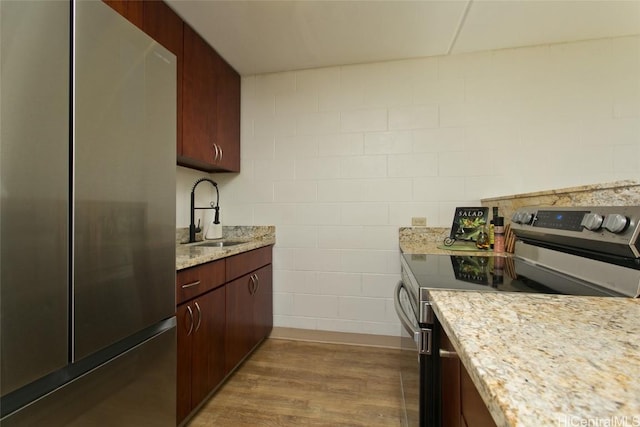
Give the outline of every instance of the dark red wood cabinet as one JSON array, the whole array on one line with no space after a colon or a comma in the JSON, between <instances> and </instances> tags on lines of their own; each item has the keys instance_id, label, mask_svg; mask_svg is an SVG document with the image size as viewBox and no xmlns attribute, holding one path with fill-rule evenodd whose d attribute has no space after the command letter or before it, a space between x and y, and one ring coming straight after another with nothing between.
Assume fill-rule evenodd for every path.
<instances>
[{"instance_id":1,"label":"dark red wood cabinet","mask_svg":"<svg viewBox=\"0 0 640 427\"><path fill-rule=\"evenodd\" d=\"M178 153L178 164L207 171L216 171L239 172L240 168L240 76L206 42L203 38L185 23L184 28L183 99L182 109L183 121L183 133L182 146Z\"/></svg>"},{"instance_id":2,"label":"dark red wood cabinet","mask_svg":"<svg viewBox=\"0 0 640 427\"><path fill-rule=\"evenodd\" d=\"M182 86L183 92L182 114L183 118L183 142L181 151L178 151L178 163L187 166L205 169L213 166L216 156L213 136L216 128L216 112L215 95L216 86L215 71L215 58L213 51L203 38L198 35L192 28L184 24L184 53Z\"/></svg>"},{"instance_id":3,"label":"dark red wood cabinet","mask_svg":"<svg viewBox=\"0 0 640 427\"><path fill-rule=\"evenodd\" d=\"M449 427L495 427L496 425L488 409L461 361L455 353L455 349L442 327L439 332L440 338L440 349L445 351L441 353L440 363L441 385L441 401L442 425Z\"/></svg>"},{"instance_id":4,"label":"dark red wood cabinet","mask_svg":"<svg viewBox=\"0 0 640 427\"><path fill-rule=\"evenodd\" d=\"M181 151L182 141L182 89L183 51L183 21L167 4L160 0L147 0L144 2L143 15L143 25L142 29L150 36L174 54L176 55L177 63L177 136L177 151Z\"/></svg>"},{"instance_id":5,"label":"dark red wood cabinet","mask_svg":"<svg viewBox=\"0 0 640 427\"><path fill-rule=\"evenodd\" d=\"M460 378L461 363L457 356L454 356L455 350L445 332L441 328L440 335L440 348L448 353L453 357L440 357L441 388L441 398L442 426L453 426L457 427L461 425Z\"/></svg>"},{"instance_id":6,"label":"dark red wood cabinet","mask_svg":"<svg viewBox=\"0 0 640 427\"><path fill-rule=\"evenodd\" d=\"M227 284L226 303L227 310L226 325L226 347L225 358L226 370L230 373L251 352L253 348L270 334L273 324L272 297L272 266L268 265L239 278Z\"/></svg>"},{"instance_id":7,"label":"dark red wood cabinet","mask_svg":"<svg viewBox=\"0 0 640 427\"><path fill-rule=\"evenodd\" d=\"M178 348L177 363L177 422L181 424L210 395L222 384L224 380L271 332L273 324L272 285L272 246L268 246L178 271L176 287L177 297Z\"/></svg>"},{"instance_id":8,"label":"dark red wood cabinet","mask_svg":"<svg viewBox=\"0 0 640 427\"><path fill-rule=\"evenodd\" d=\"M219 165L220 169L227 171L236 172L240 172L240 116L241 82L240 75L219 55L216 64L218 83L216 93L216 109L217 117L216 140L222 151L222 155Z\"/></svg>"},{"instance_id":9,"label":"dark red wood cabinet","mask_svg":"<svg viewBox=\"0 0 640 427\"><path fill-rule=\"evenodd\" d=\"M186 23L162 0L102 0L177 56L177 164L209 172L240 172L240 116L241 80L239 74L192 28Z\"/></svg>"},{"instance_id":10,"label":"dark red wood cabinet","mask_svg":"<svg viewBox=\"0 0 640 427\"><path fill-rule=\"evenodd\" d=\"M225 298L225 287L220 287L177 307L178 334L177 393L177 422L180 423L214 389L221 383L225 376L224 368Z\"/></svg>"},{"instance_id":11,"label":"dark red wood cabinet","mask_svg":"<svg viewBox=\"0 0 640 427\"><path fill-rule=\"evenodd\" d=\"M139 28L143 28L143 16L144 0L103 0L103 2L107 4L121 15L131 22Z\"/></svg>"},{"instance_id":12,"label":"dark red wood cabinet","mask_svg":"<svg viewBox=\"0 0 640 427\"><path fill-rule=\"evenodd\" d=\"M254 250L228 258L226 265L227 290L226 299L227 314L226 329L226 357L225 362L227 371L233 370L256 345L270 334L273 326L272 279L272 247L268 246Z\"/></svg>"}]
</instances>

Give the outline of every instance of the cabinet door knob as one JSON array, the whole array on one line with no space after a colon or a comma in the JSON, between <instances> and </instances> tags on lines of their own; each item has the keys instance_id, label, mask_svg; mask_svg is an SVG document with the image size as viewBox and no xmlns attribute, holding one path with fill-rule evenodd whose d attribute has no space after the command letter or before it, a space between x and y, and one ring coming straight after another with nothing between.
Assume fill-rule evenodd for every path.
<instances>
[{"instance_id":1,"label":"cabinet door knob","mask_svg":"<svg viewBox=\"0 0 640 427\"><path fill-rule=\"evenodd\" d=\"M193 312L190 306L188 304L187 308L187 312L185 314L185 318L187 313L188 314L190 319L190 322L188 330L187 335L188 336L192 333L194 324L193 313Z\"/></svg>"},{"instance_id":2,"label":"cabinet door knob","mask_svg":"<svg viewBox=\"0 0 640 427\"><path fill-rule=\"evenodd\" d=\"M254 274L256 281L256 285L255 289L254 294L259 290L259 287L260 283L258 274L256 274L258 273Z\"/></svg>"},{"instance_id":3,"label":"cabinet door knob","mask_svg":"<svg viewBox=\"0 0 640 427\"><path fill-rule=\"evenodd\" d=\"M198 302L195 302L195 305L197 309L198 313L198 320L195 329L196 333L198 331L201 324L202 317L202 313L199 305Z\"/></svg>"},{"instance_id":4,"label":"cabinet door knob","mask_svg":"<svg viewBox=\"0 0 640 427\"><path fill-rule=\"evenodd\" d=\"M223 158L223 149L222 147L218 145L220 155L219 157L219 161L222 162Z\"/></svg>"},{"instance_id":5,"label":"cabinet door knob","mask_svg":"<svg viewBox=\"0 0 640 427\"><path fill-rule=\"evenodd\" d=\"M251 275L249 278L248 286L250 295L253 295L255 291L255 279L254 275Z\"/></svg>"},{"instance_id":6,"label":"cabinet door knob","mask_svg":"<svg viewBox=\"0 0 640 427\"><path fill-rule=\"evenodd\" d=\"M216 143L212 143L212 148L214 151L214 155L213 162L214 164L218 162L219 154L219 148L217 144Z\"/></svg>"}]
</instances>

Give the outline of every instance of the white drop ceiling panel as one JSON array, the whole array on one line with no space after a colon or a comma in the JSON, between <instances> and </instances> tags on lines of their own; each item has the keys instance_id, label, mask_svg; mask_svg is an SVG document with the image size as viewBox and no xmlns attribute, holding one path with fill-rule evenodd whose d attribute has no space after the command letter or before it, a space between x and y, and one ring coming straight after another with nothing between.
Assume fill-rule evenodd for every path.
<instances>
[{"instance_id":1,"label":"white drop ceiling panel","mask_svg":"<svg viewBox=\"0 0 640 427\"><path fill-rule=\"evenodd\" d=\"M242 74L248 74L348 64L437 55L446 53L462 15L466 3L457 1L230 1L200 1L170 0L169 4L231 64Z\"/></svg>"},{"instance_id":2,"label":"white drop ceiling panel","mask_svg":"<svg viewBox=\"0 0 640 427\"><path fill-rule=\"evenodd\" d=\"M235 0L230 1L208 0L167 0L168 4L215 48L242 75L330 66L372 62L573 41L636 34L640 34L640 0L425 0L415 1L387 0L373 1L331 0L259 1Z\"/></svg>"},{"instance_id":3,"label":"white drop ceiling panel","mask_svg":"<svg viewBox=\"0 0 640 427\"><path fill-rule=\"evenodd\" d=\"M458 53L583 40L639 34L640 30L640 1L611 1L607 0L571 1L546 0L528 1L516 1L474 0L470 5L466 18L451 53Z\"/></svg>"}]
</instances>

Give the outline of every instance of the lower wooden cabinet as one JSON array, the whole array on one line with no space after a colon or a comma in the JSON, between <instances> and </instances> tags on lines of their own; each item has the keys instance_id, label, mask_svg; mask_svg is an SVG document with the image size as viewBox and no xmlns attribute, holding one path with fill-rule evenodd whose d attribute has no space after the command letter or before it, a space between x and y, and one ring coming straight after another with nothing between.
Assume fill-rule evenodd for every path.
<instances>
[{"instance_id":1,"label":"lower wooden cabinet","mask_svg":"<svg viewBox=\"0 0 640 427\"><path fill-rule=\"evenodd\" d=\"M460 378L460 372L463 367L455 352L453 346L445 333L442 329L440 332L440 349L451 353L446 353L452 357L440 357L441 391L441 403L442 425L449 427L453 426L457 427L461 425Z\"/></svg>"},{"instance_id":2,"label":"lower wooden cabinet","mask_svg":"<svg viewBox=\"0 0 640 427\"><path fill-rule=\"evenodd\" d=\"M496 427L494 420L471 379L466 370L462 366L460 376L460 383L461 407L462 421L469 427Z\"/></svg>"},{"instance_id":3,"label":"lower wooden cabinet","mask_svg":"<svg viewBox=\"0 0 640 427\"><path fill-rule=\"evenodd\" d=\"M259 343L270 334L273 324L272 285L272 247L268 246L180 271L177 276L177 319L178 323L177 388L177 424L182 423L224 380Z\"/></svg>"},{"instance_id":4,"label":"lower wooden cabinet","mask_svg":"<svg viewBox=\"0 0 640 427\"><path fill-rule=\"evenodd\" d=\"M227 284L226 301L226 358L225 362L227 371L232 371L258 343L268 336L271 331L273 324L272 293L272 267L270 264L256 271L241 277Z\"/></svg>"},{"instance_id":5,"label":"lower wooden cabinet","mask_svg":"<svg viewBox=\"0 0 640 427\"><path fill-rule=\"evenodd\" d=\"M177 407L177 423L181 422L224 378L225 328L225 287L220 287L177 307L178 330Z\"/></svg>"},{"instance_id":6,"label":"lower wooden cabinet","mask_svg":"<svg viewBox=\"0 0 640 427\"><path fill-rule=\"evenodd\" d=\"M464 366L456 354L453 346L443 329L440 329L440 349L444 350L440 358L442 427L496 427L494 420Z\"/></svg>"}]
</instances>

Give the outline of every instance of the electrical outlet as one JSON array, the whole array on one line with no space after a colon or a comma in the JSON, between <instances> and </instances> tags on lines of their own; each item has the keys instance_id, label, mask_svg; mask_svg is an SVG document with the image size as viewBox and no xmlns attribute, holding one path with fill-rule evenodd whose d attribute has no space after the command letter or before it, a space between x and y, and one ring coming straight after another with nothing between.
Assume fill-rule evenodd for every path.
<instances>
[{"instance_id":1,"label":"electrical outlet","mask_svg":"<svg viewBox=\"0 0 640 427\"><path fill-rule=\"evenodd\" d=\"M411 222L412 226L426 226L427 222L427 221L426 217L412 217Z\"/></svg>"}]
</instances>

